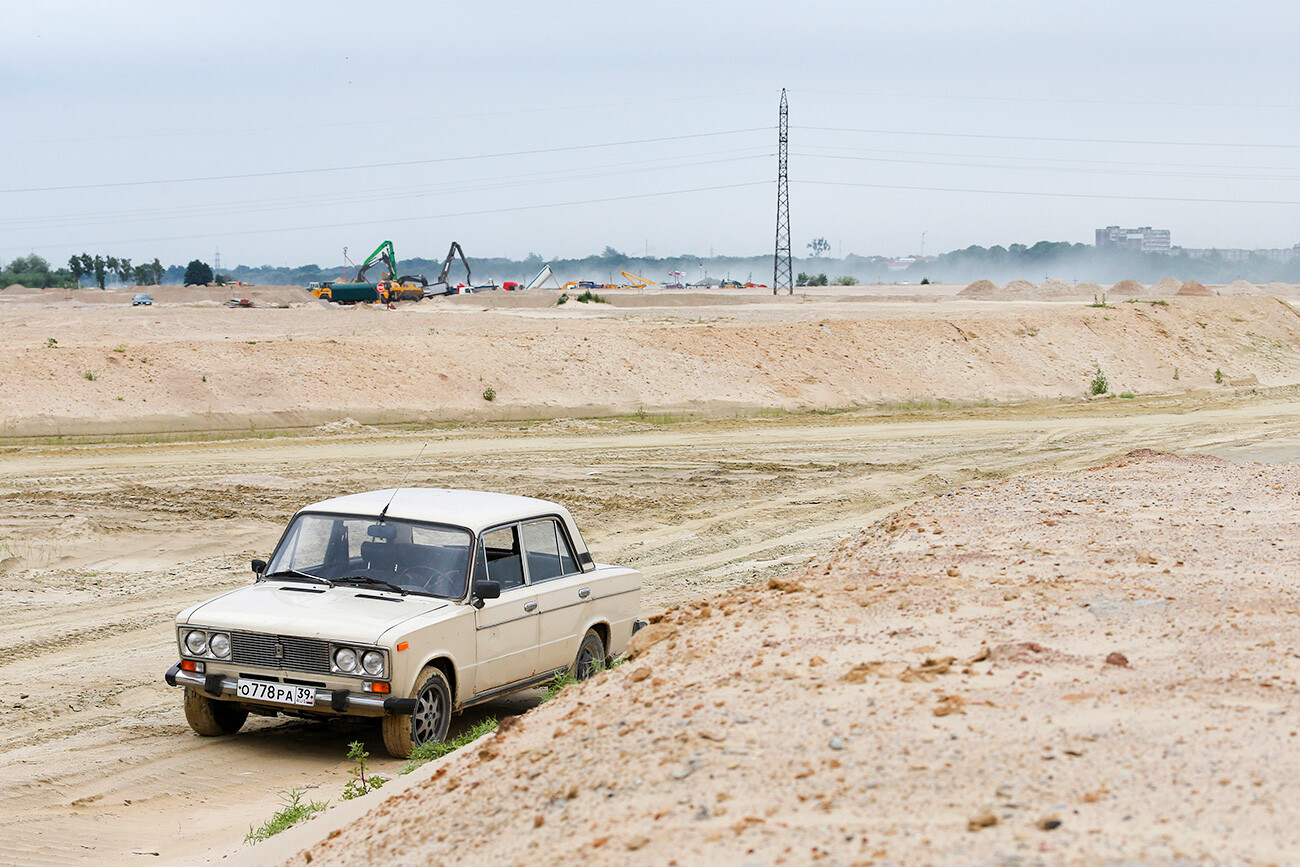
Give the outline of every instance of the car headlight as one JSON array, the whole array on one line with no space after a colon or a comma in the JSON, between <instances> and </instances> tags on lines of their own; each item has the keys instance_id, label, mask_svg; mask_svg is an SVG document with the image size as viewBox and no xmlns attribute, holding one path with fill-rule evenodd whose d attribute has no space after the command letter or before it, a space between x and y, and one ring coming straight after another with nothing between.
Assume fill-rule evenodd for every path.
<instances>
[{"instance_id":1,"label":"car headlight","mask_svg":"<svg viewBox=\"0 0 1300 867\"><path fill-rule=\"evenodd\" d=\"M208 640L208 646L211 653L215 657L224 659L230 657L231 644L229 636L224 633L213 633Z\"/></svg>"},{"instance_id":2,"label":"car headlight","mask_svg":"<svg viewBox=\"0 0 1300 867\"><path fill-rule=\"evenodd\" d=\"M364 653L361 658L362 667L367 674L378 677L384 675L384 656L380 651L374 650L369 650Z\"/></svg>"},{"instance_id":3,"label":"car headlight","mask_svg":"<svg viewBox=\"0 0 1300 867\"><path fill-rule=\"evenodd\" d=\"M192 630L185 635L184 642L186 648L192 655L203 655L206 651L208 647L208 638L207 633L200 630Z\"/></svg>"},{"instance_id":4,"label":"car headlight","mask_svg":"<svg viewBox=\"0 0 1300 867\"><path fill-rule=\"evenodd\" d=\"M335 651L334 660L336 667L341 671L347 673L355 673L358 669L358 660L356 651L351 648L344 647Z\"/></svg>"}]
</instances>

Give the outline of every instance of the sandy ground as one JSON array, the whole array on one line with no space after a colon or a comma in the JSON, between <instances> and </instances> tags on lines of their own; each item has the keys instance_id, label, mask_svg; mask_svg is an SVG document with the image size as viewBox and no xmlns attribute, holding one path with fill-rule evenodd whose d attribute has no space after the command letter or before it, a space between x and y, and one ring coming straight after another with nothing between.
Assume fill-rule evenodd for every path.
<instances>
[{"instance_id":1,"label":"sandy ground","mask_svg":"<svg viewBox=\"0 0 1300 867\"><path fill-rule=\"evenodd\" d=\"M13 374L0 380L0 500L0 703L0 863L65 863L69 860L200 862L274 856L237 845L249 826L268 819L290 787L335 803L347 777L346 743L359 738L382 756L378 734L366 726L257 721L232 740L193 736L161 674L174 660L172 618L189 603L249 580L248 559L266 555L290 513L304 503L343 491L397 483L423 445L410 484L496 489L557 499L571 505L598 559L635 565L647 574L644 610L659 613L733 591L762 618L765 581L788 576L900 507L930 497L1040 470L1079 470L1141 447L1214 453L1243 460L1285 460L1300 454L1296 315L1277 299L1194 298L1101 310L1066 304L883 301L832 293L821 299L670 306L645 294L646 305L574 310L535 306L532 299L348 311L309 306L232 310L198 301L149 309L0 303L0 356ZM1168 381L1132 399L1079 400L1099 351L1120 370L1168 371ZM646 410L631 417L421 424L419 414L434 406L452 416L571 415L603 406ZM319 425L291 437L197 440L214 420ZM1015 393L1038 367L1071 399L983 406L983 396ZM1042 620L1018 603L1001 612L1009 636L1065 652L1063 639L1035 637ZM691 400L745 382L752 391L734 406ZM336 383L340 357L371 372L344 389ZM485 408L474 370L494 373L500 397ZM517 713L538 700L526 694L484 713ZM430 370L450 372L460 391L437 392ZM857 403L866 406L840 414L781 410ZM1259 387L1213 383L1210 364ZM884 345L894 354L888 367L857 362ZM104 375L88 380L77 372L89 358L102 360ZM356 419L404 421L408 429L370 429ZM898 377L897 393L878 390L867 376ZM1234 550L1232 563L1267 562L1258 551ZM957 655L970 642L918 640ZM894 644L864 649L898 662ZM681 407L712 410L711 417L685 419ZM973 581L953 590L977 596L988 588ZM31 439L57 426L64 440ZM453 364L441 353L450 346L465 354Z\"/></svg>"},{"instance_id":2,"label":"sandy ground","mask_svg":"<svg viewBox=\"0 0 1300 867\"><path fill-rule=\"evenodd\" d=\"M1300 852L1296 823L1300 561L1296 522L1300 468L1233 465L1214 458L1178 458L1140 451L1131 458L1081 472L1039 474L925 501L869 528L805 570L668 610L634 643L631 661L574 689L425 771L422 780L292 859L293 865L471 863L834 864L1288 863Z\"/></svg>"}]
</instances>

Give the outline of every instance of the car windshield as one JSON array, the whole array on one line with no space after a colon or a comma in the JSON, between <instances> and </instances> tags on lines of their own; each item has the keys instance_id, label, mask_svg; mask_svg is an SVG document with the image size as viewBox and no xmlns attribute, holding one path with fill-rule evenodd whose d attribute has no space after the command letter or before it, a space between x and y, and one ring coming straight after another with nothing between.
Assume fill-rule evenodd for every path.
<instances>
[{"instance_id":1,"label":"car windshield","mask_svg":"<svg viewBox=\"0 0 1300 867\"><path fill-rule=\"evenodd\" d=\"M296 516L263 573L263 578L289 580L323 580L332 583L392 589L447 598L462 598L466 591L472 534L461 528L391 519L306 513Z\"/></svg>"}]
</instances>

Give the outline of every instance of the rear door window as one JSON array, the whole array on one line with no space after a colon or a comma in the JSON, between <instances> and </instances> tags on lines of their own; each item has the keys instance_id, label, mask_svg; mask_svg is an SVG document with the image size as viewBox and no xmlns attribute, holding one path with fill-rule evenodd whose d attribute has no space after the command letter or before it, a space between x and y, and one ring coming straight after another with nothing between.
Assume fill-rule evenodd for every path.
<instances>
[{"instance_id":1,"label":"rear door window","mask_svg":"<svg viewBox=\"0 0 1300 867\"><path fill-rule=\"evenodd\" d=\"M575 562L568 544L556 521L549 519L523 524L523 542L528 564L528 575L531 583L536 583L576 572Z\"/></svg>"}]
</instances>

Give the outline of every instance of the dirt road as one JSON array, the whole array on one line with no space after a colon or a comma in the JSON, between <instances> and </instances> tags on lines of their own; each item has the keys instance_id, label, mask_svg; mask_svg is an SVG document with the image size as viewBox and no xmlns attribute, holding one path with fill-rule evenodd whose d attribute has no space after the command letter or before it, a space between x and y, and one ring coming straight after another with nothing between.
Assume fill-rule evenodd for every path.
<instances>
[{"instance_id":1,"label":"dirt road","mask_svg":"<svg viewBox=\"0 0 1300 867\"><path fill-rule=\"evenodd\" d=\"M636 421L557 421L395 433L354 430L294 438L180 444L7 448L0 459L0 695L5 715L0 741L0 863L63 863L70 860L190 859L236 846L249 826L270 817L286 789L306 787L311 798L337 800L347 774L346 743L357 738L381 755L377 733L364 726L257 721L233 740L198 739L185 726L177 692L163 685L160 675L174 660L172 618L185 605L249 580L248 559L267 554L286 518L301 504L339 492L397 483L422 444L428 445L408 484L484 488L556 498L572 507L598 559L633 564L647 573L646 611L796 568L899 505L942 491L1035 469L1083 467L1139 447L1226 453L1263 442L1293 443L1300 439L1300 405L1285 391L911 413L807 415L655 425ZM378 769L393 770L399 763L376 759Z\"/></svg>"}]
</instances>

